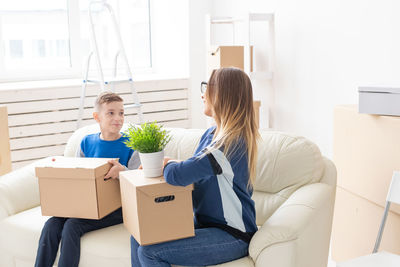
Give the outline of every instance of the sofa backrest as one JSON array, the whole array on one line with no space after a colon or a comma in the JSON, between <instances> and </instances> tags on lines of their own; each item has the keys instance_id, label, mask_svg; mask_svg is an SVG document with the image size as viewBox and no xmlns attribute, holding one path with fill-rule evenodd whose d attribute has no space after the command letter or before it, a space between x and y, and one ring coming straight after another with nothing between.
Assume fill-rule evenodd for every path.
<instances>
[{"instance_id":1,"label":"sofa backrest","mask_svg":"<svg viewBox=\"0 0 400 267\"><path fill-rule=\"evenodd\" d=\"M295 191L304 185L321 181L324 171L324 161L318 148L315 144L303 137L292 135L286 133L267 131L260 131L262 139L259 143L258 150L257 175L254 187L254 191L253 198L256 204L257 224L262 225L285 200ZM170 128L172 139L165 149L165 155L177 159L187 159L193 155L201 137L205 130L203 129L190 129ZM94 133L99 131L98 124L84 127L76 131L69 140L66 147L64 156L74 156L82 138L89 133Z\"/></svg>"}]
</instances>

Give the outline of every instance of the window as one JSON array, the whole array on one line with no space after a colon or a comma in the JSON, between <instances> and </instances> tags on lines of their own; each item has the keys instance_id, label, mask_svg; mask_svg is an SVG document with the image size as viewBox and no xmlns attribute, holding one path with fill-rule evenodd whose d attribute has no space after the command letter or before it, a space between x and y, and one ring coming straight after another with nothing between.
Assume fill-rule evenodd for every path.
<instances>
[{"instance_id":1,"label":"window","mask_svg":"<svg viewBox=\"0 0 400 267\"><path fill-rule=\"evenodd\" d=\"M70 77L80 78L83 70L82 63L91 50L88 11L90 0L14 0L12 1L4 1L0 7L0 80L31 79L29 80ZM149 0L111 0L107 2L112 6L120 27L123 42L131 69L146 69L151 68L150 17ZM95 30L104 69L112 68L117 49L116 40L110 19L104 10L93 8ZM94 60L92 60L91 69L95 68Z\"/></svg>"}]
</instances>

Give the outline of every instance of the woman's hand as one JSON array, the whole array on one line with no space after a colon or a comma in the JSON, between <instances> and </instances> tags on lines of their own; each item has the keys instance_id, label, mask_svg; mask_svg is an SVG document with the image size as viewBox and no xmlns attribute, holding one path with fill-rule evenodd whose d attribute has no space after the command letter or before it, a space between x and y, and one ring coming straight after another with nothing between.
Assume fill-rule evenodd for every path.
<instances>
[{"instance_id":1,"label":"woman's hand","mask_svg":"<svg viewBox=\"0 0 400 267\"><path fill-rule=\"evenodd\" d=\"M165 156L163 162L163 166L164 168L166 164L171 160L172 160L172 158L166 157Z\"/></svg>"},{"instance_id":2,"label":"woman's hand","mask_svg":"<svg viewBox=\"0 0 400 267\"><path fill-rule=\"evenodd\" d=\"M163 162L163 169L165 166L169 161L180 162L180 160L176 160L169 157L164 157ZM139 169L143 169L143 166L141 165L137 168Z\"/></svg>"},{"instance_id":3,"label":"woman's hand","mask_svg":"<svg viewBox=\"0 0 400 267\"><path fill-rule=\"evenodd\" d=\"M164 167L166 167L164 166L170 162L181 162L182 160L173 159L168 157L164 157L163 166Z\"/></svg>"},{"instance_id":4,"label":"woman's hand","mask_svg":"<svg viewBox=\"0 0 400 267\"><path fill-rule=\"evenodd\" d=\"M106 175L105 175L104 179L106 180L111 178L114 179L118 179L120 170L121 171L124 171L125 169L125 167L124 166L120 164L118 160L110 160L107 162L113 165Z\"/></svg>"}]
</instances>

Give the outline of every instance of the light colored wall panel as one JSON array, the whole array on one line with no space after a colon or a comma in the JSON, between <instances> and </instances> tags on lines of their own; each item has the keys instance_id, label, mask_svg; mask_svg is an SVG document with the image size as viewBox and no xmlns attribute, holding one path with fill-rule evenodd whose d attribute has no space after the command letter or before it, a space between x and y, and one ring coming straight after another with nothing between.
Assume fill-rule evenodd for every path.
<instances>
[{"instance_id":1,"label":"light colored wall panel","mask_svg":"<svg viewBox=\"0 0 400 267\"><path fill-rule=\"evenodd\" d=\"M60 99L54 98L56 99L50 99L37 101L23 102L17 102L4 104L7 106L9 114L19 114L37 112L55 111L62 110L79 108L80 102L79 98L72 98ZM187 90L183 89L179 89L175 90L165 91L160 91L140 93L139 96L140 101L144 103L162 101L182 99L188 99ZM85 97L84 107L93 107L96 96ZM123 95L119 95L124 99L124 102L128 104L133 102L132 95L130 94Z\"/></svg>"},{"instance_id":2,"label":"light colored wall panel","mask_svg":"<svg viewBox=\"0 0 400 267\"><path fill-rule=\"evenodd\" d=\"M12 165L12 169L15 170L16 170L27 165L36 161L37 160L39 159L31 159L33 160L23 161L13 162Z\"/></svg>"},{"instance_id":3,"label":"light colored wall panel","mask_svg":"<svg viewBox=\"0 0 400 267\"><path fill-rule=\"evenodd\" d=\"M18 85L18 83L11 85L0 84L0 95L1 93L0 103L6 103L15 102L15 100L31 101L47 99L53 99L54 92L57 92L57 98L63 98L80 97L81 91L81 87L75 83L68 86L66 84L57 86L54 85L55 81L51 81L53 82L47 86L40 81L40 85L35 85L35 82L20 83L23 85ZM169 80L139 81L135 81L134 85L138 93L139 92L147 92L180 89L184 89L188 88L188 79L171 79ZM95 85L88 85L87 88L86 96L96 96L99 91L98 87ZM116 85L116 91L120 94L126 94L131 92L130 87L125 85ZM22 86L24 88L18 88Z\"/></svg>"},{"instance_id":4,"label":"light colored wall panel","mask_svg":"<svg viewBox=\"0 0 400 267\"><path fill-rule=\"evenodd\" d=\"M13 158L17 158L22 161L27 160L39 158L43 158L49 156L54 156L63 155L65 145L52 145L54 146L41 147L24 149L22 150L15 150L11 152L11 157Z\"/></svg>"},{"instance_id":5,"label":"light colored wall panel","mask_svg":"<svg viewBox=\"0 0 400 267\"><path fill-rule=\"evenodd\" d=\"M78 113L78 109L66 110L45 112L24 114L9 115L9 126L11 127L25 125L30 121L35 121L35 123L48 123L52 122L65 121L76 120ZM188 108L188 102L187 98L182 100L166 100L161 102L153 103L153 102L148 104L142 101L143 106L142 111L144 113L173 110L186 109ZM85 108L83 118L87 119L91 119L94 110L91 108ZM135 109L126 109L124 114L136 114Z\"/></svg>"},{"instance_id":6,"label":"light colored wall panel","mask_svg":"<svg viewBox=\"0 0 400 267\"><path fill-rule=\"evenodd\" d=\"M67 133L53 134L43 135L31 137L12 139L10 142L10 146L12 146L14 150L30 148L44 146L49 146L54 145L65 144L70 136L71 136L73 132L72 131Z\"/></svg>"},{"instance_id":7,"label":"light colored wall panel","mask_svg":"<svg viewBox=\"0 0 400 267\"><path fill-rule=\"evenodd\" d=\"M14 84L9 88L4 84L0 84L0 103L8 108L10 127L9 131L12 163L12 168L18 168L40 158L61 154L68 139L76 129L76 123L80 99L80 86L59 82L57 86L49 87L44 86L42 82L40 87L37 83L28 89L18 88L19 84ZM143 105L142 109L144 121L156 121L168 127L190 127L190 120L188 112L189 107L188 84L188 79L164 79L166 80L143 81L134 82L139 95L139 99ZM92 117L94 101L100 90L94 85L89 85L87 90L82 126L95 123ZM124 99L125 104L133 103L133 99L129 86L116 85L115 91ZM129 123L138 123L136 109L127 109L125 119ZM27 83L20 83L26 86Z\"/></svg>"}]
</instances>

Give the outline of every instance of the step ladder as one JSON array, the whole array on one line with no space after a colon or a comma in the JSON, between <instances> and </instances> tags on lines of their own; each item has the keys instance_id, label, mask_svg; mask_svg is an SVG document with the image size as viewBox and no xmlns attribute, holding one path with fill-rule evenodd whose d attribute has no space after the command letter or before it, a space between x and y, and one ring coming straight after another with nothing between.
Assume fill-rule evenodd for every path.
<instances>
[{"instance_id":1,"label":"step ladder","mask_svg":"<svg viewBox=\"0 0 400 267\"><path fill-rule=\"evenodd\" d=\"M88 84L99 84L102 93L106 90L106 86L111 86L111 91L115 92L115 85L122 83L129 83L133 99L133 104L124 105L124 109L133 108L137 109L137 113L139 118L139 123L143 124L143 116L141 108L142 107L136 90L133 83L132 74L129 66L128 61L122 41L120 30L112 8L106 1L91 1L88 9L90 25L91 43L93 51L91 51L87 57L82 87L78 117L77 124L77 129L80 128L83 117L84 109L84 103L86 95L86 88ZM105 79L103 71L94 27L93 14L95 4L96 5L107 10L110 16L116 36L117 36L118 50L114 58L114 67L112 77L111 79ZM91 60L94 55L98 70L98 75L97 79L88 79ZM126 78L119 79L117 78L118 58L121 57L125 64Z\"/></svg>"}]
</instances>

